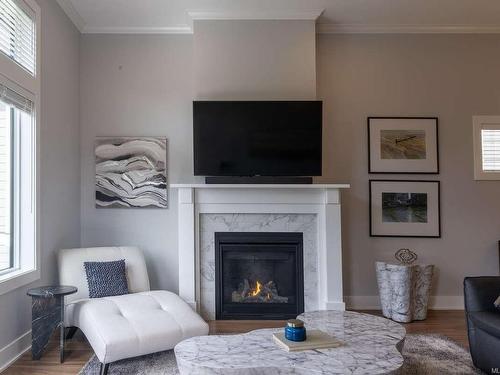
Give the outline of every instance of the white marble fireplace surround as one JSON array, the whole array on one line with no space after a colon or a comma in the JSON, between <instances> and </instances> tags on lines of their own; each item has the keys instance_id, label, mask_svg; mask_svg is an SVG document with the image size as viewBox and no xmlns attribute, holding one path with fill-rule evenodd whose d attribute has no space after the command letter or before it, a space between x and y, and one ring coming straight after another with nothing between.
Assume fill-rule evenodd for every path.
<instances>
[{"instance_id":1,"label":"white marble fireplace surround","mask_svg":"<svg viewBox=\"0 0 500 375\"><path fill-rule=\"evenodd\" d=\"M304 303L305 311L313 311L319 309L318 290L318 268L317 231L316 214L258 214L235 213L231 214L200 214L200 237L200 313L206 320L215 320L215 232L296 232L303 233Z\"/></svg>"},{"instance_id":2,"label":"white marble fireplace surround","mask_svg":"<svg viewBox=\"0 0 500 375\"><path fill-rule=\"evenodd\" d=\"M304 237L304 295L306 311L330 309L337 310L345 310L342 288L341 208L340 203L340 190L350 187L346 184L276 185L260 185L240 184L236 185L184 184L174 184L170 187L178 190L178 238L179 272L179 295L208 320L215 319L215 264L214 232L302 232Z\"/></svg>"}]
</instances>

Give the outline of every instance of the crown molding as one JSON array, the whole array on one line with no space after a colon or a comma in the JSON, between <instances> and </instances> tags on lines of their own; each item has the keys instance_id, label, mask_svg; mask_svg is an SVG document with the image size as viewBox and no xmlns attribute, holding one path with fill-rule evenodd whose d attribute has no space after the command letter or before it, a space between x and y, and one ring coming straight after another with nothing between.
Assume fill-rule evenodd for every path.
<instances>
[{"instance_id":1,"label":"crown molding","mask_svg":"<svg viewBox=\"0 0 500 375\"><path fill-rule=\"evenodd\" d=\"M321 23L316 25L316 30L318 34L495 34L500 33L500 25L373 25L351 24L329 24Z\"/></svg>"},{"instance_id":2,"label":"crown molding","mask_svg":"<svg viewBox=\"0 0 500 375\"><path fill-rule=\"evenodd\" d=\"M79 31L82 33L85 27L85 22L72 3L71 0L57 0L57 2L62 9L70 19Z\"/></svg>"},{"instance_id":3,"label":"crown molding","mask_svg":"<svg viewBox=\"0 0 500 375\"><path fill-rule=\"evenodd\" d=\"M185 25L180 26L170 27L85 27L80 31L85 34L192 34L193 32L192 27Z\"/></svg>"},{"instance_id":4,"label":"crown molding","mask_svg":"<svg viewBox=\"0 0 500 375\"><path fill-rule=\"evenodd\" d=\"M86 34L192 34L193 32L192 28L188 25L183 25L168 27L96 27L87 25L84 20L73 5L72 0L57 0L57 2L62 9L81 33Z\"/></svg>"},{"instance_id":5,"label":"crown molding","mask_svg":"<svg viewBox=\"0 0 500 375\"><path fill-rule=\"evenodd\" d=\"M255 11L216 11L194 10L188 10L187 13L192 20L265 20L315 20L323 13L324 9L316 9L312 10L277 10Z\"/></svg>"},{"instance_id":6,"label":"crown molding","mask_svg":"<svg viewBox=\"0 0 500 375\"><path fill-rule=\"evenodd\" d=\"M349 24L316 24L316 30L317 34L500 34L500 26L464 26L458 25L454 26L438 25L427 26L417 25L371 25ZM77 26L81 33L96 34L193 34L193 27L185 25L170 27L99 27ZM217 18L210 18L200 14L200 18L193 18L193 20L307 20L310 18L279 18L269 15L270 18L258 18L248 14L246 18L222 17L220 13Z\"/></svg>"}]
</instances>

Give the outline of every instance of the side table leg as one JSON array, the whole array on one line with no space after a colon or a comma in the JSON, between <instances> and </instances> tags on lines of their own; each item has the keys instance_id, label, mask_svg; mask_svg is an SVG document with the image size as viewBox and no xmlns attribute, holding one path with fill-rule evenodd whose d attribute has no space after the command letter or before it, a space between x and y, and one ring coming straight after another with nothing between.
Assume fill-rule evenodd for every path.
<instances>
[{"instance_id":1,"label":"side table leg","mask_svg":"<svg viewBox=\"0 0 500 375\"><path fill-rule=\"evenodd\" d=\"M60 328L60 363L64 363L64 357L65 339L65 335L64 316L64 312L65 308L64 301L64 297L65 296L61 297L61 307Z\"/></svg>"},{"instance_id":2,"label":"side table leg","mask_svg":"<svg viewBox=\"0 0 500 375\"><path fill-rule=\"evenodd\" d=\"M60 297L32 297L32 356L33 360L37 360L41 358L43 352L46 347L53 332L60 325L62 303L63 299Z\"/></svg>"}]
</instances>

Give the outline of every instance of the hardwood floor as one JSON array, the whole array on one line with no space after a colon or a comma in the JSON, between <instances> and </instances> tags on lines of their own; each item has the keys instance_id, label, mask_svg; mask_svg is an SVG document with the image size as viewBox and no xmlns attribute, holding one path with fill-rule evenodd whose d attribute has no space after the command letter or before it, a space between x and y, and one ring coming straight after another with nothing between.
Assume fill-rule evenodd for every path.
<instances>
[{"instance_id":1,"label":"hardwood floor","mask_svg":"<svg viewBox=\"0 0 500 375\"><path fill-rule=\"evenodd\" d=\"M30 352L25 353L1 375L24 375L77 374L82 367L94 353L79 331L73 339L67 342L66 351L66 360L64 364L59 364L58 338L56 334L52 340L47 350L40 361L32 361ZM468 347L465 317L463 311L429 311L428 318L424 321L414 322L404 325L408 333L420 333L424 334L435 333L447 336L464 346ZM283 327L283 321L210 321L210 334L231 334L247 332L255 329L264 328ZM380 311L361 311L369 314L381 315Z\"/></svg>"},{"instance_id":2,"label":"hardwood floor","mask_svg":"<svg viewBox=\"0 0 500 375\"><path fill-rule=\"evenodd\" d=\"M468 341L465 315L464 311L451 310L447 311L441 310L429 310L427 319L423 321L416 321L411 323L403 324L408 334L440 334L448 337L452 339L463 346L468 348ZM381 311L361 311L364 312L382 316Z\"/></svg>"},{"instance_id":3,"label":"hardwood floor","mask_svg":"<svg viewBox=\"0 0 500 375\"><path fill-rule=\"evenodd\" d=\"M72 340L68 340L66 344L65 361L62 365L59 362L59 334L55 333L50 342L48 347L39 361L33 361L31 358L31 350L25 353L7 369L1 375L53 375L65 374L66 375L77 374L83 366L90 358L94 354L82 333L79 331Z\"/></svg>"}]
</instances>

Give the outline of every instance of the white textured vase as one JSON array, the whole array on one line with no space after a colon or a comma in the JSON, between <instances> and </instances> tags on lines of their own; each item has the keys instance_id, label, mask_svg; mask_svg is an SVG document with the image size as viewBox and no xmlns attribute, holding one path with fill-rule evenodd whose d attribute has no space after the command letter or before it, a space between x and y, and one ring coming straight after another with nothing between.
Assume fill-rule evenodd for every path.
<instances>
[{"instance_id":1,"label":"white textured vase","mask_svg":"<svg viewBox=\"0 0 500 375\"><path fill-rule=\"evenodd\" d=\"M434 266L432 265L398 265L381 262L376 262L376 268L382 311L384 316L398 322L410 322L414 320L426 320L429 296Z\"/></svg>"}]
</instances>

